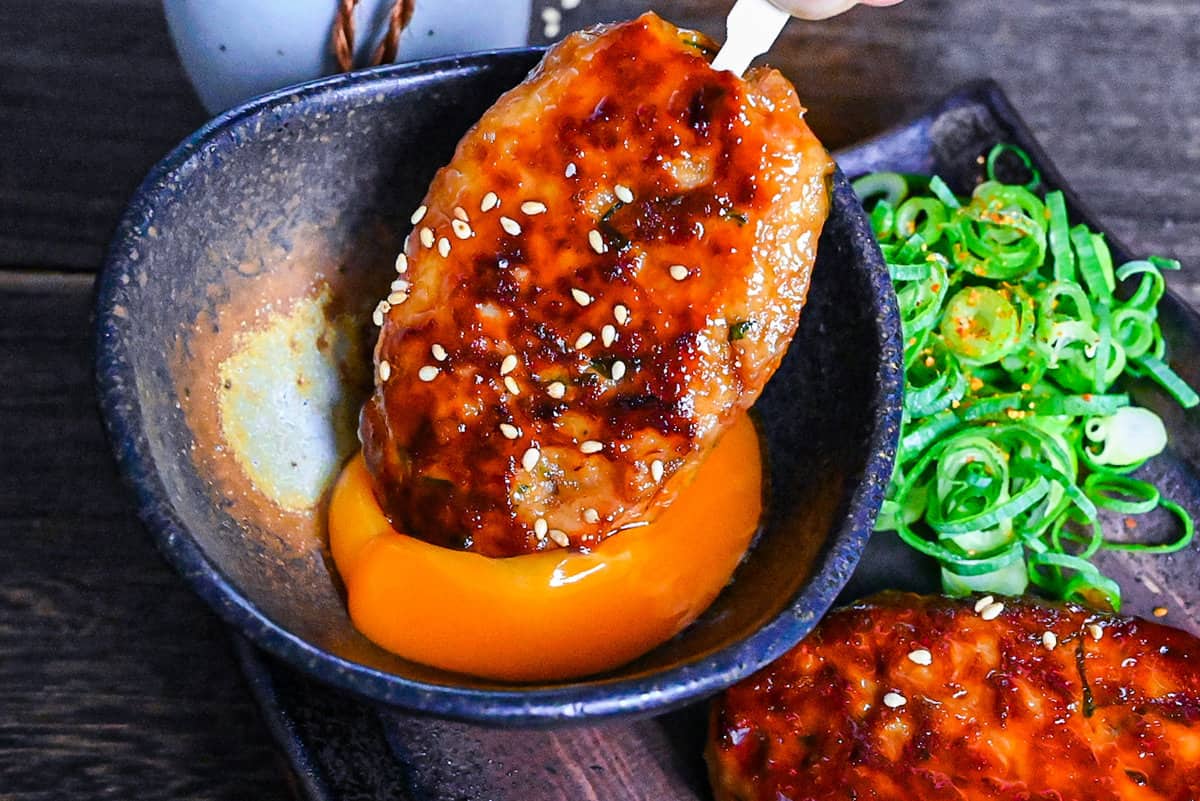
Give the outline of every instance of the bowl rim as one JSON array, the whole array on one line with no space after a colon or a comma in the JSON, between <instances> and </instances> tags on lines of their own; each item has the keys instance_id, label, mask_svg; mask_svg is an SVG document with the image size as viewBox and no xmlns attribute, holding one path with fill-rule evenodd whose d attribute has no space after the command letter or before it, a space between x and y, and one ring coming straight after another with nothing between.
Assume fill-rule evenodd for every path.
<instances>
[{"instance_id":1,"label":"bowl rim","mask_svg":"<svg viewBox=\"0 0 1200 801\"><path fill-rule=\"evenodd\" d=\"M286 630L254 605L204 552L175 513L143 429L143 419L115 301L123 288L118 279L136 259L135 249L153 218L153 210L174 191L172 185L198 168L197 158L241 120L334 94L351 100L360 93L390 90L492 65L498 60L532 59L545 51L540 47L523 47L432 59L341 74L278 89L247 101L219 115L187 137L152 168L132 196L110 242L96 285L94 330L96 379L100 412L123 482L133 491L137 514L161 553L209 608L258 647L316 680L381 704L466 721L511 725L550 725L665 712L722 690L776 659L808 633L833 603L859 560L890 480L900 426L902 385L899 315L887 270L863 211L839 168L833 177L833 205L849 216L856 249L862 249L871 295L879 299L874 332L881 357L876 368L866 463L841 517L816 555L810 577L779 612L746 638L670 668L626 678L599 678L546 686L499 688L472 688L414 680L339 657Z\"/></svg>"}]
</instances>

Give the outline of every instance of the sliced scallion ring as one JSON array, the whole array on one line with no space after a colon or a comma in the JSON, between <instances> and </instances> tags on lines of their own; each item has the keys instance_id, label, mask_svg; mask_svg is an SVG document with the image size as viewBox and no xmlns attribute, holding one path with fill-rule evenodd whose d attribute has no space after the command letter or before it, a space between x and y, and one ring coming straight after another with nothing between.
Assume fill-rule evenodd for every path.
<instances>
[{"instance_id":1,"label":"sliced scallion ring","mask_svg":"<svg viewBox=\"0 0 1200 801\"><path fill-rule=\"evenodd\" d=\"M1151 379L1187 409L1200 403L1200 397L1167 362L1166 345L1156 316L1166 288L1162 271L1179 268L1176 261L1154 257L1116 265L1102 235L1071 221L1063 192L1041 190L1041 179L1026 153L1005 143L991 150L984 161L987 178L963 199L940 178L883 173L858 179L854 185L867 209L897 293L904 336L905 404L896 467L877 525L940 563L944 590L950 593L1022 592L1029 583L1050 596L1120 608L1120 587L1090 560L1102 549L1165 553L1188 546L1195 534L1191 515L1148 482L1128 475L1165 448L1167 431L1155 413L1132 404L1125 382L1129 376ZM1128 542L1105 537L1100 511L1134 518L1161 508L1178 519L1180 535L1164 543ZM1028 173L1025 185L1004 184L1001 178Z\"/></svg>"}]
</instances>

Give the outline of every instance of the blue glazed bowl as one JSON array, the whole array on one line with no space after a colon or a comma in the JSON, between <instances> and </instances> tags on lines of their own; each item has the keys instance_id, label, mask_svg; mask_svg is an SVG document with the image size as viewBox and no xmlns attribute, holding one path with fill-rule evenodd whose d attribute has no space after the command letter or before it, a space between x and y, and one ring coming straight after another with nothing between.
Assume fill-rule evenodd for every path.
<instances>
[{"instance_id":1,"label":"blue glazed bowl","mask_svg":"<svg viewBox=\"0 0 1200 801\"><path fill-rule=\"evenodd\" d=\"M335 77L267 95L216 118L157 164L134 196L113 240L98 287L96 320L99 401L120 469L135 495L139 514L167 559L224 620L266 651L316 679L384 704L453 718L505 724L551 724L666 711L724 688L777 657L808 633L834 600L859 560L889 479L900 418L901 364L898 317L887 273L860 206L841 172L834 177L832 212L822 237L808 305L791 349L757 406L766 443L771 495L763 531L730 585L694 626L632 664L598 677L537 685L511 685L447 673L387 654L355 632L323 542L325 493L342 460L355 448L356 413L370 385L371 302L385 292L412 210L462 134L497 97L520 80L541 55L529 49L412 64Z\"/></svg>"}]
</instances>

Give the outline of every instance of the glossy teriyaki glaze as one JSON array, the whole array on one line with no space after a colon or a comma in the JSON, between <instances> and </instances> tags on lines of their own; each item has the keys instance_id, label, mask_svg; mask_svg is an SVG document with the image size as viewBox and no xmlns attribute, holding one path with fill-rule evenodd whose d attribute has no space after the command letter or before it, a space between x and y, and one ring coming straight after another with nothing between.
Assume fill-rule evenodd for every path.
<instances>
[{"instance_id":1,"label":"glossy teriyaki glaze","mask_svg":"<svg viewBox=\"0 0 1200 801\"><path fill-rule=\"evenodd\" d=\"M794 88L774 70L753 70L745 80L708 67L709 43L648 13L635 21L575 34L553 49L528 80L501 98L466 136L417 211L392 293L375 314L383 327L376 351L376 390L363 412L360 434L377 495L398 530L435 543L492 556L508 556L560 546L591 547L619 528L647 519L674 498L725 428L752 403L778 365L795 330L827 206L831 160L806 126Z\"/></svg>"},{"instance_id":2,"label":"glossy teriyaki glaze","mask_svg":"<svg viewBox=\"0 0 1200 801\"><path fill-rule=\"evenodd\" d=\"M805 641L777 662L731 689L715 704L708 758L718 801L865 799L1104 801L1200 798L1200 642L1187 633L1145 621L1013 598L954 600L940 597L887 593L831 614Z\"/></svg>"}]
</instances>

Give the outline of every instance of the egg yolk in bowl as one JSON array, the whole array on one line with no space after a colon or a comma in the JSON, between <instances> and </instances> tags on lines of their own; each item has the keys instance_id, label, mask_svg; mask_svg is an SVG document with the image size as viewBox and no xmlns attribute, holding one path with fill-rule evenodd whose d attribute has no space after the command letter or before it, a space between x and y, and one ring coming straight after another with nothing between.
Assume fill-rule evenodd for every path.
<instances>
[{"instance_id":1,"label":"egg yolk in bowl","mask_svg":"<svg viewBox=\"0 0 1200 801\"><path fill-rule=\"evenodd\" d=\"M731 577L757 531L763 508L763 470L758 433L749 415L742 415L708 455L691 484L652 522L616 533L589 552L556 549L507 558L491 558L434 545L394 530L374 497L367 469L360 453L345 467L334 489L329 516L330 548L347 590L349 611L355 627L376 644L407 659L451 671L497 680L520 682L564 680L613 669L653 649L687 627L711 604Z\"/></svg>"}]
</instances>

